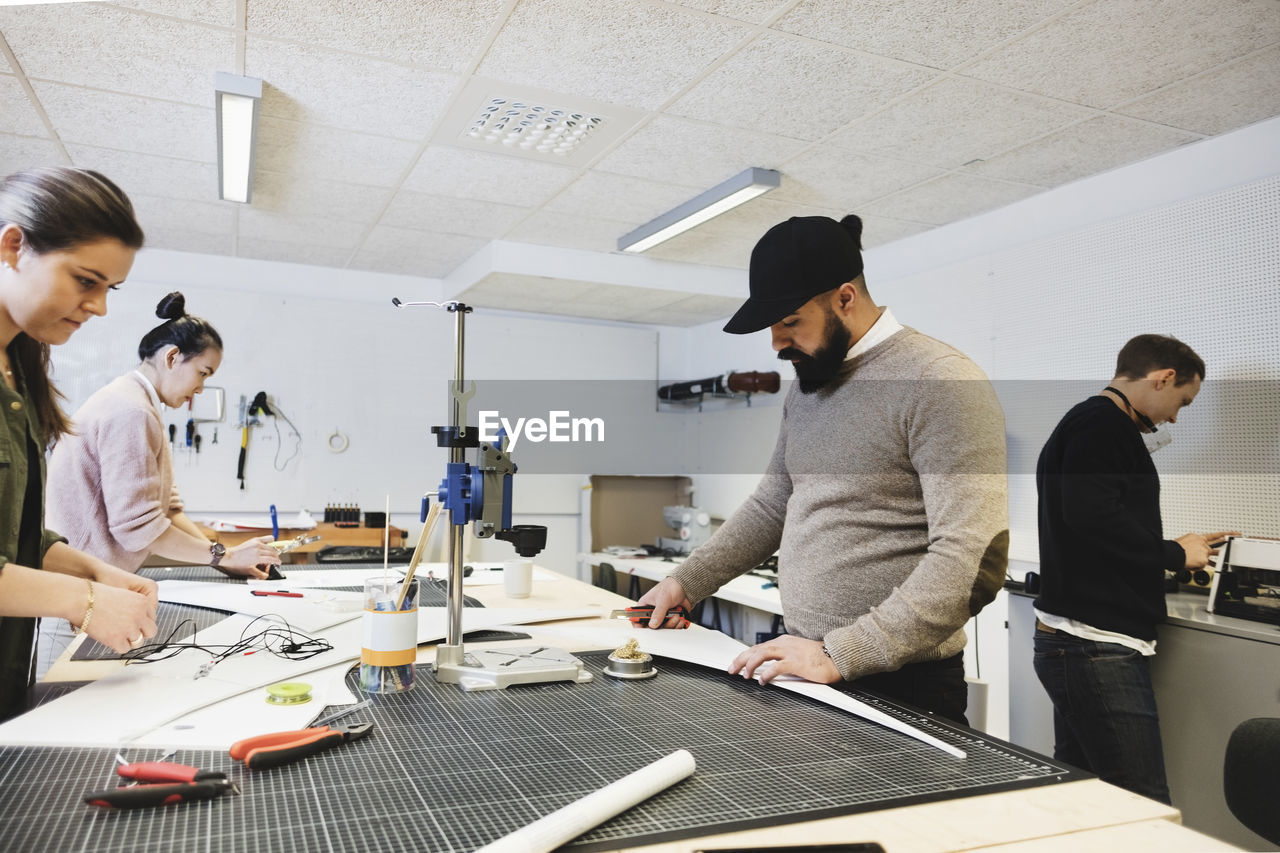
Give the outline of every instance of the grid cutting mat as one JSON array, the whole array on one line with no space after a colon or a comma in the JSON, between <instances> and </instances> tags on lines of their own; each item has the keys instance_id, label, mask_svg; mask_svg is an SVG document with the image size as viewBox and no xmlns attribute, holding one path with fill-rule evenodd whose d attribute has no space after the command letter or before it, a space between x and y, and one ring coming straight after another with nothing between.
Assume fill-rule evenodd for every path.
<instances>
[{"instance_id":1,"label":"grid cutting mat","mask_svg":"<svg viewBox=\"0 0 1280 853\"><path fill-rule=\"evenodd\" d=\"M590 684L549 684L470 694L436 682L428 667L420 667L416 688L407 694L374 696L374 704L341 721L376 723L370 736L286 767L250 772L223 753L180 752L171 760L227 773L243 790L239 797L130 812L108 812L82 805L80 795L114 784L112 750L8 748L0 750L0 832L8 850L171 851L472 851L677 749L689 749L698 761L695 775L604 824L567 847L581 853L1085 778L1083 774L966 729L932 721L871 696L867 701L967 751L964 761L883 727L791 693L679 662L658 660L659 675L646 681L618 681L600 673L608 653L581 655L595 678ZM126 753L128 760L155 760L159 752Z\"/></svg>"},{"instance_id":2,"label":"grid cutting mat","mask_svg":"<svg viewBox=\"0 0 1280 853\"><path fill-rule=\"evenodd\" d=\"M167 639L177 631L173 639L179 641L226 618L226 612L182 604L160 603L157 613L157 639ZM156 580L175 580L245 584L243 580L232 578L208 566L178 566L141 569L138 573ZM446 606L447 600L445 581L420 578L419 589L419 607ZM107 660L120 659L121 655L110 648L87 637L72 655L71 660ZM331 563L322 565L291 565L286 568L288 572L323 570L368 569L368 564L354 564ZM464 606L479 607L484 605L472 597L464 596ZM329 588L350 591L363 590L361 585Z\"/></svg>"}]
</instances>

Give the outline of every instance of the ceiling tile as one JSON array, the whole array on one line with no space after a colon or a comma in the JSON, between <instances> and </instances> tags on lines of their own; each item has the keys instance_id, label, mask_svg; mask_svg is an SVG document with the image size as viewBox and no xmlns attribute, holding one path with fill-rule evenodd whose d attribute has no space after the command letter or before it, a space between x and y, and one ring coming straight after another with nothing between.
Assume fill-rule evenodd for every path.
<instances>
[{"instance_id":1,"label":"ceiling tile","mask_svg":"<svg viewBox=\"0 0 1280 853\"><path fill-rule=\"evenodd\" d=\"M34 81L33 87L55 130L65 144L77 143L159 156L176 156L216 164L216 119L211 97L208 107L202 107Z\"/></svg>"},{"instance_id":2,"label":"ceiling tile","mask_svg":"<svg viewBox=\"0 0 1280 853\"><path fill-rule=\"evenodd\" d=\"M744 277L744 298L733 298L700 294L691 296L657 309L634 314L628 317L628 322L646 323L687 327L722 319L726 320L741 307L746 295Z\"/></svg>"},{"instance_id":3,"label":"ceiling tile","mask_svg":"<svg viewBox=\"0 0 1280 853\"><path fill-rule=\"evenodd\" d=\"M383 187L395 187L409 167L418 148L417 143L263 116L258 136L256 168L296 175L327 179L339 174L347 182Z\"/></svg>"},{"instance_id":4,"label":"ceiling tile","mask_svg":"<svg viewBox=\"0 0 1280 853\"><path fill-rule=\"evenodd\" d=\"M349 264L350 268L437 278L443 278L487 243L485 239L466 236L432 233L380 225L373 229Z\"/></svg>"},{"instance_id":5,"label":"ceiling tile","mask_svg":"<svg viewBox=\"0 0 1280 853\"><path fill-rule=\"evenodd\" d=\"M784 177L781 186L770 194L773 200L786 201L826 208L849 211L865 202L897 191L916 183L939 175L943 172L935 167L872 155L857 154L828 145L820 145L785 163L782 168Z\"/></svg>"},{"instance_id":6,"label":"ceiling tile","mask_svg":"<svg viewBox=\"0 0 1280 853\"><path fill-rule=\"evenodd\" d=\"M527 312L559 314L572 314L574 300L595 287L594 283L511 273L490 273L459 295L458 299L477 306Z\"/></svg>"},{"instance_id":7,"label":"ceiling tile","mask_svg":"<svg viewBox=\"0 0 1280 853\"><path fill-rule=\"evenodd\" d=\"M769 32L732 57L670 107L668 113L748 129L763 128L782 136L816 141L852 120L935 78L935 71Z\"/></svg>"},{"instance_id":8,"label":"ceiling tile","mask_svg":"<svg viewBox=\"0 0 1280 853\"><path fill-rule=\"evenodd\" d=\"M345 266L352 253L351 249L327 243L280 242L242 233L238 238L236 255L240 257L261 260L341 268Z\"/></svg>"},{"instance_id":9,"label":"ceiling tile","mask_svg":"<svg viewBox=\"0 0 1280 853\"><path fill-rule=\"evenodd\" d=\"M675 4L721 16L756 24L762 24L771 17L780 9L791 4L792 0L670 0Z\"/></svg>"},{"instance_id":10,"label":"ceiling tile","mask_svg":"<svg viewBox=\"0 0 1280 853\"><path fill-rule=\"evenodd\" d=\"M864 250L890 243L897 240L930 230L933 226L922 223L898 220L882 216L868 216L863 218L862 246Z\"/></svg>"},{"instance_id":11,"label":"ceiling tile","mask_svg":"<svg viewBox=\"0 0 1280 853\"><path fill-rule=\"evenodd\" d=\"M349 250L357 245L364 230L362 226L348 221L317 216L285 216L268 211L258 210L250 206L239 205L238 237L256 239L280 243L293 243L303 245L328 245ZM223 202L229 205L235 203Z\"/></svg>"},{"instance_id":12,"label":"ceiling tile","mask_svg":"<svg viewBox=\"0 0 1280 853\"><path fill-rule=\"evenodd\" d=\"M584 214L605 209L612 220L630 223L636 226L647 222L698 195L703 189L598 171L592 171L585 174L546 204L545 209L570 214Z\"/></svg>"},{"instance_id":13,"label":"ceiling tile","mask_svg":"<svg viewBox=\"0 0 1280 853\"><path fill-rule=\"evenodd\" d=\"M482 201L460 199L403 190L396 194L379 222L389 226L494 239L500 238L530 213L528 208Z\"/></svg>"},{"instance_id":14,"label":"ceiling tile","mask_svg":"<svg viewBox=\"0 0 1280 853\"><path fill-rule=\"evenodd\" d=\"M461 78L454 74L416 70L394 63L343 54L320 48L251 36L246 39L245 74L264 80L261 110L263 115L392 137L421 140L427 135L447 104Z\"/></svg>"},{"instance_id":15,"label":"ceiling tile","mask_svg":"<svg viewBox=\"0 0 1280 853\"><path fill-rule=\"evenodd\" d=\"M18 78L12 75L0 75L0 133L34 137L47 137L47 131L44 124L29 98Z\"/></svg>"},{"instance_id":16,"label":"ceiling tile","mask_svg":"<svg viewBox=\"0 0 1280 853\"><path fill-rule=\"evenodd\" d=\"M121 185L133 203L138 221L148 236L153 229L172 230L226 236L232 233L235 213L230 203L218 201L211 202L166 198L131 191L128 187Z\"/></svg>"},{"instance_id":17,"label":"ceiling tile","mask_svg":"<svg viewBox=\"0 0 1280 853\"><path fill-rule=\"evenodd\" d=\"M758 238L775 225L795 216L824 216L838 218L848 211L835 208L827 208L801 204L783 199L772 192L735 208L709 221L708 225L713 225L722 232L730 230L736 233L754 234Z\"/></svg>"},{"instance_id":18,"label":"ceiling tile","mask_svg":"<svg viewBox=\"0 0 1280 853\"><path fill-rule=\"evenodd\" d=\"M214 72L235 68L235 37L231 32L133 12L98 3L77 3L32 7L0 7L0 27L28 77L212 107ZM89 34L101 34L105 37L85 37Z\"/></svg>"},{"instance_id":19,"label":"ceiling tile","mask_svg":"<svg viewBox=\"0 0 1280 853\"><path fill-rule=\"evenodd\" d=\"M221 27L232 27L235 23L237 0L110 0L112 5L180 18Z\"/></svg>"},{"instance_id":20,"label":"ceiling tile","mask_svg":"<svg viewBox=\"0 0 1280 853\"><path fill-rule=\"evenodd\" d=\"M0 175L7 175L17 171L40 166L59 164L65 164L65 159L62 151L55 142L49 140L16 136L0 133Z\"/></svg>"},{"instance_id":21,"label":"ceiling tile","mask_svg":"<svg viewBox=\"0 0 1280 853\"><path fill-rule=\"evenodd\" d=\"M1024 146L969 167L968 171L974 174L1051 187L1127 164L1198 139L1194 134L1117 116L1104 115L1067 128Z\"/></svg>"},{"instance_id":22,"label":"ceiling tile","mask_svg":"<svg viewBox=\"0 0 1280 853\"><path fill-rule=\"evenodd\" d=\"M665 5L621 0L525 0L516 7L478 69L481 75L640 108L657 109L751 31L748 26Z\"/></svg>"},{"instance_id":23,"label":"ceiling tile","mask_svg":"<svg viewBox=\"0 0 1280 853\"><path fill-rule=\"evenodd\" d=\"M1280 17L1275 0L1238 0L1229 4L1211 0L1108 0L1092 3L1073 11L963 70L966 75L1094 107L1108 108L1208 69L1236 56L1280 41Z\"/></svg>"},{"instance_id":24,"label":"ceiling tile","mask_svg":"<svg viewBox=\"0 0 1280 853\"><path fill-rule=\"evenodd\" d=\"M507 0L451 0L447 2L424 2L420 0L379 0L375 3L347 0L340 2L316 2L312 0L254 0L247 4L247 31L413 64L422 67L461 73L474 61L487 33L496 23Z\"/></svg>"},{"instance_id":25,"label":"ceiling tile","mask_svg":"<svg viewBox=\"0 0 1280 853\"><path fill-rule=\"evenodd\" d=\"M535 213L508 232L505 238L512 241L600 252L616 252L617 239L634 228L632 224L603 218L589 213L579 215L543 210Z\"/></svg>"},{"instance_id":26,"label":"ceiling tile","mask_svg":"<svg viewBox=\"0 0 1280 853\"><path fill-rule=\"evenodd\" d=\"M346 220L366 224L373 223L382 213L393 195L391 189L349 183L313 177L304 177L260 169L255 169L251 205L252 209L292 216L307 216L321 213L325 218Z\"/></svg>"},{"instance_id":27,"label":"ceiling tile","mask_svg":"<svg viewBox=\"0 0 1280 853\"><path fill-rule=\"evenodd\" d=\"M602 171L629 175L699 188L699 192L710 188L749 167L778 168L777 164L804 149L804 142L742 130L728 129L711 124L666 116L659 116L622 143L595 166Z\"/></svg>"},{"instance_id":28,"label":"ceiling tile","mask_svg":"<svg viewBox=\"0 0 1280 853\"><path fill-rule=\"evenodd\" d=\"M1212 70L1192 79L1173 84L1133 103L1120 108L1117 112L1200 133L1219 134L1280 114L1280 47L1272 47L1247 58Z\"/></svg>"},{"instance_id":29,"label":"ceiling tile","mask_svg":"<svg viewBox=\"0 0 1280 853\"><path fill-rule=\"evenodd\" d=\"M206 232L196 232L162 226L145 229L146 243L144 249L159 249L217 255L232 255L232 237L230 233L220 234L213 234Z\"/></svg>"},{"instance_id":30,"label":"ceiling tile","mask_svg":"<svg viewBox=\"0 0 1280 853\"><path fill-rule=\"evenodd\" d=\"M215 163L199 162L69 143L67 149L75 166L98 170L108 176L130 195L136 193L160 197L214 202L218 200L217 168Z\"/></svg>"},{"instance_id":31,"label":"ceiling tile","mask_svg":"<svg viewBox=\"0 0 1280 853\"><path fill-rule=\"evenodd\" d=\"M668 290L599 284L593 284L589 289L575 297L573 301L573 315L601 319L622 320L666 307L687 298L687 294Z\"/></svg>"},{"instance_id":32,"label":"ceiling tile","mask_svg":"<svg viewBox=\"0 0 1280 853\"><path fill-rule=\"evenodd\" d=\"M774 28L884 56L944 69L966 60L993 44L1011 37L1071 4L1077 0L968 0L959 4L953 0L916 0L908 4L896 0L805 0L775 23Z\"/></svg>"},{"instance_id":33,"label":"ceiling tile","mask_svg":"<svg viewBox=\"0 0 1280 853\"><path fill-rule=\"evenodd\" d=\"M461 150L442 146L429 146L402 185L407 189L440 195L532 207L539 206L569 183L578 174L578 170L560 165L534 163L514 157Z\"/></svg>"},{"instance_id":34,"label":"ceiling tile","mask_svg":"<svg viewBox=\"0 0 1280 853\"><path fill-rule=\"evenodd\" d=\"M864 210L869 220L881 216L895 219L939 225L955 221L1005 206L1041 191L1039 187L1007 183L961 174L948 174L866 205Z\"/></svg>"},{"instance_id":35,"label":"ceiling tile","mask_svg":"<svg viewBox=\"0 0 1280 853\"><path fill-rule=\"evenodd\" d=\"M947 78L882 111L858 121L826 141L831 145L925 163L945 168L956 168L974 159L986 158L1095 114L1093 110L964 78Z\"/></svg>"},{"instance_id":36,"label":"ceiling tile","mask_svg":"<svg viewBox=\"0 0 1280 853\"><path fill-rule=\"evenodd\" d=\"M665 260L739 269L744 269L748 267L752 249L764 232L758 229L723 225L713 220L703 225L672 238L646 251L644 256Z\"/></svg>"}]
</instances>

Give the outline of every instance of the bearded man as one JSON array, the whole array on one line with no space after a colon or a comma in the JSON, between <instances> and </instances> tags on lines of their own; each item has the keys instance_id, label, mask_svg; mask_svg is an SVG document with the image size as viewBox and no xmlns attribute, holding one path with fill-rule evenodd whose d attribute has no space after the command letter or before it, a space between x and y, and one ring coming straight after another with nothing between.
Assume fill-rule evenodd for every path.
<instances>
[{"instance_id":1,"label":"bearded man","mask_svg":"<svg viewBox=\"0 0 1280 853\"><path fill-rule=\"evenodd\" d=\"M677 604L689 608L777 552L780 592L787 634L745 650L728 670L764 684L784 673L846 689L852 685L965 725L967 702L963 662L966 621L994 598L1004 580L1009 553L1004 414L986 376L964 353L897 322L891 311L871 300L863 273L860 218L851 214L839 222L826 217L794 217L769 229L752 251L749 276L750 297L723 329L735 335L770 329L777 357L793 364L797 379L785 399L778 443L759 486L712 537L639 601L655 606L649 627L676 627L666 612Z\"/></svg>"}]
</instances>

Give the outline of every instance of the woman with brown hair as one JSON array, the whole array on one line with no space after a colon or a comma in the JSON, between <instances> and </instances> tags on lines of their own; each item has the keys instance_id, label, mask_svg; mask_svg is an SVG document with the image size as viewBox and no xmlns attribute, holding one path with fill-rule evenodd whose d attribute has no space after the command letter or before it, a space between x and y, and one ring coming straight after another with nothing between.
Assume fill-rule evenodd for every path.
<instances>
[{"instance_id":1,"label":"woman with brown hair","mask_svg":"<svg viewBox=\"0 0 1280 853\"><path fill-rule=\"evenodd\" d=\"M0 720L22 711L32 674L36 617L62 617L100 642L122 653L155 633L156 584L68 546L58 534L43 527L45 448L71 428L48 374L50 346L62 344L91 317L106 315L106 295L126 278L144 238L127 197L113 182L94 171L53 166L16 173L0 181L0 438Z\"/></svg>"}]
</instances>

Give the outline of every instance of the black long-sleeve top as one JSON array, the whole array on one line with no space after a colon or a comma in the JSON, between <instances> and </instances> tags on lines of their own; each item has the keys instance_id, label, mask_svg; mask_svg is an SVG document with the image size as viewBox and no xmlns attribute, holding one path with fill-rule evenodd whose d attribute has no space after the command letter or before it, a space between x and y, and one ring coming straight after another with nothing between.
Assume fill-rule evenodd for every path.
<instances>
[{"instance_id":1,"label":"black long-sleeve top","mask_svg":"<svg viewBox=\"0 0 1280 853\"><path fill-rule=\"evenodd\" d=\"M1164 571L1182 569L1186 554L1177 542L1164 540L1160 510L1158 474L1135 423L1109 399L1098 395L1078 404L1064 416L1042 449L1037 465L1038 515L1041 592L1034 605L1041 611L1077 620L1093 627L1150 641L1156 639L1156 624L1165 620Z\"/></svg>"}]
</instances>

